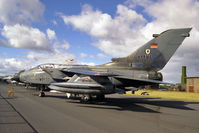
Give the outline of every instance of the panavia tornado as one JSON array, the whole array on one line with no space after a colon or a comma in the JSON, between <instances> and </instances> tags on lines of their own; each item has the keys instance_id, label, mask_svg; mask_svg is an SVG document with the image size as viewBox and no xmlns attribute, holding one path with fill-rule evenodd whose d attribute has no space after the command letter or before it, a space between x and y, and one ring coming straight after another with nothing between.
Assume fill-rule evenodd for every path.
<instances>
[{"instance_id":1,"label":"panavia tornado","mask_svg":"<svg viewBox=\"0 0 199 133\"><path fill-rule=\"evenodd\" d=\"M183 28L181 29L171 29L163 32L159 34L153 34L154 38L136 50L136 51L125 57L119 58L113 58L111 62L102 65L90 66L77 66L69 65L61 69L60 71L67 75L69 75L72 77L66 82L57 82L51 83L48 87L53 90L64 92L68 94L79 95L81 96L81 101L85 102L89 101L92 97L97 97L97 99L103 99L106 94L111 94L117 92L117 90L127 90L132 87L137 87L148 85L153 85L162 84L163 76L159 71L164 67L175 52L182 43L185 38L190 36L189 32L190 32L192 28ZM43 70L50 74L51 69L45 68ZM43 92L40 94L44 96Z\"/></svg>"}]
</instances>

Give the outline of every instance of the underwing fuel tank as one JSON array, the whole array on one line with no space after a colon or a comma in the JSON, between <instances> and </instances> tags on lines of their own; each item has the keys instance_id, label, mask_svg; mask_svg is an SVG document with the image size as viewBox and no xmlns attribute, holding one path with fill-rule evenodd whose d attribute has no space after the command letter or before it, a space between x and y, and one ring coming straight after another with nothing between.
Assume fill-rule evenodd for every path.
<instances>
[{"instance_id":1,"label":"underwing fuel tank","mask_svg":"<svg viewBox=\"0 0 199 133\"><path fill-rule=\"evenodd\" d=\"M76 83L72 83L63 82L59 83L51 83L51 85L47 87L49 87L51 89L58 91L60 91L68 93L83 94L108 94L113 93L114 90L112 89L108 89L103 86L99 84L88 84Z\"/></svg>"},{"instance_id":2,"label":"underwing fuel tank","mask_svg":"<svg viewBox=\"0 0 199 133\"><path fill-rule=\"evenodd\" d=\"M63 92L67 93L82 94L100 94L104 92L105 91L103 91L100 89L89 89L75 88L69 88L57 86L51 85L47 87L49 87L49 88L54 90Z\"/></svg>"}]
</instances>

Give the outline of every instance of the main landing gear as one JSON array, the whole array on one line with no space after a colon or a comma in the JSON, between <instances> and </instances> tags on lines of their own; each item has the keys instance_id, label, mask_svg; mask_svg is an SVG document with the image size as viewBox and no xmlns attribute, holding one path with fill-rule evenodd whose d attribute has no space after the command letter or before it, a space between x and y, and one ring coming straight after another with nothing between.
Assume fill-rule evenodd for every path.
<instances>
[{"instance_id":1,"label":"main landing gear","mask_svg":"<svg viewBox=\"0 0 199 133\"><path fill-rule=\"evenodd\" d=\"M92 101L103 101L105 99L105 95L103 94L94 95L90 94L80 94L70 93L66 93L66 97L67 99L71 99L72 97L72 99L78 97L80 97L80 102L83 103L88 103Z\"/></svg>"},{"instance_id":2,"label":"main landing gear","mask_svg":"<svg viewBox=\"0 0 199 133\"><path fill-rule=\"evenodd\" d=\"M47 86L43 85L41 87L40 85L41 92L40 90L39 97L45 97L44 89L45 91L47 88Z\"/></svg>"},{"instance_id":3,"label":"main landing gear","mask_svg":"<svg viewBox=\"0 0 199 133\"><path fill-rule=\"evenodd\" d=\"M39 96L40 97L45 97L45 95L44 91L40 91Z\"/></svg>"},{"instance_id":4,"label":"main landing gear","mask_svg":"<svg viewBox=\"0 0 199 133\"><path fill-rule=\"evenodd\" d=\"M92 99L91 95L82 95L80 101L82 103L87 103Z\"/></svg>"},{"instance_id":5,"label":"main landing gear","mask_svg":"<svg viewBox=\"0 0 199 133\"><path fill-rule=\"evenodd\" d=\"M105 99L105 95L104 94L96 95L96 99L95 97L94 99L92 95L85 94L81 96L80 102L83 103L88 103L90 101L96 101L94 100L99 101L103 101Z\"/></svg>"},{"instance_id":6,"label":"main landing gear","mask_svg":"<svg viewBox=\"0 0 199 133\"><path fill-rule=\"evenodd\" d=\"M71 93L66 93L66 98L69 99L71 98Z\"/></svg>"}]
</instances>

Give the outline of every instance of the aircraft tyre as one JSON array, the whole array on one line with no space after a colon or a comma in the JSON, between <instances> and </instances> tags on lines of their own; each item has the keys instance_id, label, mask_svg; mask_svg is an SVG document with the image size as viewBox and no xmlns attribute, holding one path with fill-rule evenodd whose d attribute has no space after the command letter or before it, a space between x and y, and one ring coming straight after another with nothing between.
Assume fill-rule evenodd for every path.
<instances>
[{"instance_id":1,"label":"aircraft tyre","mask_svg":"<svg viewBox=\"0 0 199 133\"><path fill-rule=\"evenodd\" d=\"M44 97L45 95L45 94L42 90L39 94L39 97Z\"/></svg>"},{"instance_id":2,"label":"aircraft tyre","mask_svg":"<svg viewBox=\"0 0 199 133\"><path fill-rule=\"evenodd\" d=\"M82 95L81 98L80 102L83 103L88 103L89 101L90 99L91 101L91 96L89 95Z\"/></svg>"}]
</instances>

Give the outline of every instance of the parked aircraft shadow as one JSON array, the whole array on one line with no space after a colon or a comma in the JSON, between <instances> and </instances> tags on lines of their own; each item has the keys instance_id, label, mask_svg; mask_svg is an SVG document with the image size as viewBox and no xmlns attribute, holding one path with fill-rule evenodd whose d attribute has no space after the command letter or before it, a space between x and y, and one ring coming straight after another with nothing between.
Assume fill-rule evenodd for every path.
<instances>
[{"instance_id":1,"label":"parked aircraft shadow","mask_svg":"<svg viewBox=\"0 0 199 133\"><path fill-rule=\"evenodd\" d=\"M103 102L94 102L84 105L85 104L78 105L81 107L93 108L100 109L105 109L109 110L110 109L120 111L130 111L141 112L156 113L160 113L157 107L157 109L151 109L144 106L139 105L135 103L131 103L123 100L124 99L116 100L111 99L107 99Z\"/></svg>"},{"instance_id":2,"label":"parked aircraft shadow","mask_svg":"<svg viewBox=\"0 0 199 133\"><path fill-rule=\"evenodd\" d=\"M105 109L112 109L120 111L127 111L125 110L140 112L158 113L162 112L160 110L162 107L178 109L185 110L195 110L186 106L186 105L191 104L199 104L199 102L191 102L175 101L158 99L148 98L141 98L133 97L131 98L106 98L106 100L102 102L94 101L91 102L87 104L82 104L74 100L67 101L69 102L78 104L78 106L90 108Z\"/></svg>"},{"instance_id":3,"label":"parked aircraft shadow","mask_svg":"<svg viewBox=\"0 0 199 133\"><path fill-rule=\"evenodd\" d=\"M92 101L86 104L81 103L79 102L80 98L81 97L73 97L70 99L66 99L66 98L65 94L48 93L47 92L45 97L52 98L58 98L66 100L66 102L77 104L78 106L90 108L103 109L112 109L120 111L131 110L129 111L145 112L156 113L160 113L160 108L162 107L178 109L185 110L195 110L186 106L186 105L191 104L199 104L199 102L186 102L180 101L164 100L156 98L144 98L132 96L122 96L120 95L112 97L113 96L107 96L107 97L103 102L97 101Z\"/></svg>"}]
</instances>

